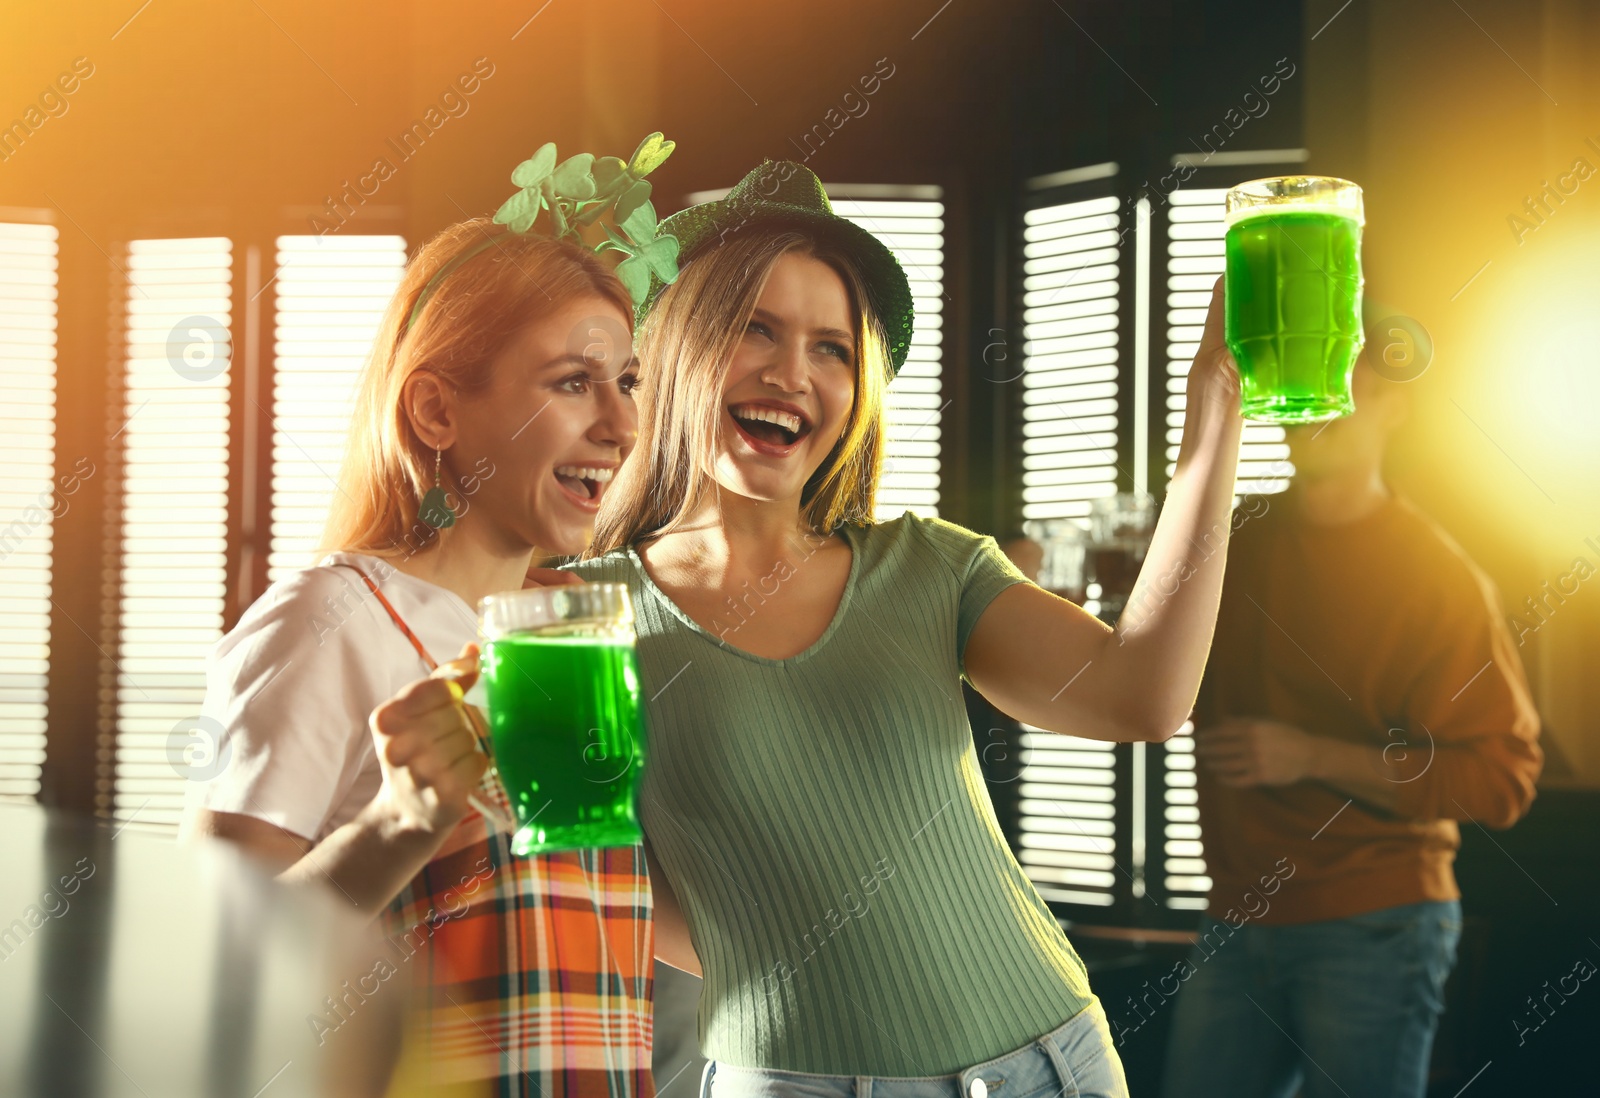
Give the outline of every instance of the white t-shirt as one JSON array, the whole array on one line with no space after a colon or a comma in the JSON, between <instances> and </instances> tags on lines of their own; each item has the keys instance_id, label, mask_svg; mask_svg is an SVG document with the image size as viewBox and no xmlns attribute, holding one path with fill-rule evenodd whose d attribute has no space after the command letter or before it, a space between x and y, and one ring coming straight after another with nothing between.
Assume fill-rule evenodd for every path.
<instances>
[{"instance_id":1,"label":"white t-shirt","mask_svg":"<svg viewBox=\"0 0 1600 1098\"><path fill-rule=\"evenodd\" d=\"M317 842L356 816L381 788L381 773L368 725L369 713L408 684L429 674L426 664L358 574L347 565L355 565L371 577L436 662L455 659L464 644L477 641L476 615L463 599L449 590L398 571L378 557L343 552L328 555L320 564L274 583L215 647L208 663L204 715L220 725L215 778L188 783L189 806L253 816Z\"/></svg>"}]
</instances>

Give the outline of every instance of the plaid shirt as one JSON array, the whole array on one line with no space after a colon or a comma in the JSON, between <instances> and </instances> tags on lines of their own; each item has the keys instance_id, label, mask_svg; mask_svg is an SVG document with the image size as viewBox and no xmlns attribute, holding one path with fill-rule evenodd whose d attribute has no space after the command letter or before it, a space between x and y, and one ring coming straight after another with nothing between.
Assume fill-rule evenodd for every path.
<instances>
[{"instance_id":1,"label":"plaid shirt","mask_svg":"<svg viewBox=\"0 0 1600 1098\"><path fill-rule=\"evenodd\" d=\"M639 846L525 857L511 855L508 835L488 828L474 811L382 915L387 940L407 957L425 998L419 1034L429 1084L497 1078L496 1095L652 1097L655 1089L651 1073L653 924L644 857Z\"/></svg>"},{"instance_id":2,"label":"plaid shirt","mask_svg":"<svg viewBox=\"0 0 1600 1098\"><path fill-rule=\"evenodd\" d=\"M491 827L481 814L473 810L379 918L388 942L412 968L412 978L425 994L420 1024L410 1028L424 1043L419 1058L429 1086L492 1079L496 1096L651 1098L653 931L651 896L642 846L596 849L528 857L512 855L509 834ZM362 577L430 670L437 664L371 579ZM509 819L513 809L493 770L486 773L477 794ZM480 714L469 705L474 730L486 752L493 752Z\"/></svg>"}]
</instances>

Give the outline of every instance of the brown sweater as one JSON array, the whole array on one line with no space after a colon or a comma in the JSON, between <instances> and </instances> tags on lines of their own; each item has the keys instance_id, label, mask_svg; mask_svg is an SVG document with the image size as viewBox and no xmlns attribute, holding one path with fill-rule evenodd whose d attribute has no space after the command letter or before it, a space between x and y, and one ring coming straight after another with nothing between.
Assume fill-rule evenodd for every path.
<instances>
[{"instance_id":1,"label":"brown sweater","mask_svg":"<svg viewBox=\"0 0 1600 1098\"><path fill-rule=\"evenodd\" d=\"M1228 716L1276 719L1317 735L1383 748L1398 785L1398 805L1392 814L1320 783L1304 782L1273 788L1229 789L1199 770L1198 791L1213 916L1270 906L1256 921L1283 925L1339 918L1409 903L1460 897L1452 869L1461 819L1505 829L1527 812L1542 763L1536 715L1524 672L1489 580L1438 526L1403 499L1393 498L1367 517L1341 526L1315 526L1296 520L1293 501L1279 498L1262 514L1242 522L1233 536L1214 647L1195 713L1197 730Z\"/></svg>"}]
</instances>

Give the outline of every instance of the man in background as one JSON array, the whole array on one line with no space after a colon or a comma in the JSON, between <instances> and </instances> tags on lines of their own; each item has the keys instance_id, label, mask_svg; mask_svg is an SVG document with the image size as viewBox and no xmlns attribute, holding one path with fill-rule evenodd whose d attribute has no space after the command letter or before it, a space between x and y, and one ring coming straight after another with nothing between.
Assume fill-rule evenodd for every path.
<instances>
[{"instance_id":1,"label":"man in background","mask_svg":"<svg viewBox=\"0 0 1600 1098\"><path fill-rule=\"evenodd\" d=\"M1379 350L1371 338L1353 374L1356 413L1336 421L1288 428L1293 486L1233 533L1213 653L1195 712L1199 805L1212 889L1190 973L1178 997L1166 1067L1166 1098L1285 1096L1365 1098L1422 1098L1446 978L1454 963L1461 916L1453 865L1461 820L1506 829L1529 809L1542 759L1527 681L1489 581L1442 529L1388 487L1381 472L1386 444L1408 414L1408 387L1382 378L1366 356Z\"/></svg>"}]
</instances>

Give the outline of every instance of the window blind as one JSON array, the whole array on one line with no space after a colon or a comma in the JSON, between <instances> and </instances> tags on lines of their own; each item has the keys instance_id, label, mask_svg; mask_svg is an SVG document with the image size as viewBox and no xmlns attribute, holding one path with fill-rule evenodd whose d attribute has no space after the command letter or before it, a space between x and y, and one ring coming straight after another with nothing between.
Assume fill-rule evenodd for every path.
<instances>
[{"instance_id":1,"label":"window blind","mask_svg":"<svg viewBox=\"0 0 1600 1098\"><path fill-rule=\"evenodd\" d=\"M139 827L172 828L180 819L187 781L204 773L216 744L197 723L204 694L206 658L221 634L225 598L232 244L228 238L140 239L129 244L122 421L120 515L121 541L116 662L116 740L113 793L113 816Z\"/></svg>"},{"instance_id":2,"label":"window blind","mask_svg":"<svg viewBox=\"0 0 1600 1098\"><path fill-rule=\"evenodd\" d=\"M61 507L71 505L70 492L56 493L55 473L57 229L47 224L0 223L0 465L6 472L0 479L0 796L36 798L45 749L51 601L51 559L54 517Z\"/></svg>"},{"instance_id":3,"label":"window blind","mask_svg":"<svg viewBox=\"0 0 1600 1098\"><path fill-rule=\"evenodd\" d=\"M1020 779L1020 818L1018 860L1045 900L1101 907L1111 905L1115 900L1117 843L1115 821L1114 744L1052 733L1023 724L1023 767Z\"/></svg>"},{"instance_id":4,"label":"window blind","mask_svg":"<svg viewBox=\"0 0 1600 1098\"><path fill-rule=\"evenodd\" d=\"M1023 518L1028 519L1060 517L1086 518L1091 500L1116 493L1117 457L1121 216L1116 198L1108 196L1037 207L1025 212L1022 244L1023 414Z\"/></svg>"},{"instance_id":5,"label":"window blind","mask_svg":"<svg viewBox=\"0 0 1600 1098\"><path fill-rule=\"evenodd\" d=\"M909 510L922 515L937 516L940 497L941 424L945 403L942 399L942 376L944 207L942 201L839 197L832 201L834 212L868 230L892 251L907 275L913 297L914 333L906 362L887 390L885 413L887 436L877 503L877 518L894 518ZM848 194L852 188L830 188Z\"/></svg>"},{"instance_id":6,"label":"window blind","mask_svg":"<svg viewBox=\"0 0 1600 1098\"><path fill-rule=\"evenodd\" d=\"M1163 770L1160 794L1162 802L1162 896L1167 907L1175 909L1204 910L1211 883L1206 866L1197 805L1196 768L1192 721L1186 723L1165 745L1160 755Z\"/></svg>"},{"instance_id":7,"label":"window blind","mask_svg":"<svg viewBox=\"0 0 1600 1098\"><path fill-rule=\"evenodd\" d=\"M391 235L314 236L279 236L277 256L271 529L268 581L311 565L335 492L347 434L350 429L356 383L386 307L402 275L407 258L404 238Z\"/></svg>"}]
</instances>

